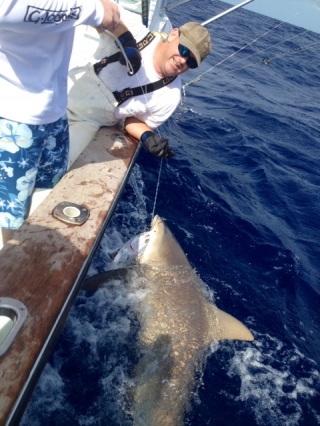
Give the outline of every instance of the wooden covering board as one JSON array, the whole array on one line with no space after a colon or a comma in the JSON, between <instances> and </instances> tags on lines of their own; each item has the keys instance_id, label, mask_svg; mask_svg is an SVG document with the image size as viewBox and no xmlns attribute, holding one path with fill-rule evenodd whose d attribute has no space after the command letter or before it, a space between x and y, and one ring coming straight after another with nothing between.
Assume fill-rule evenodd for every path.
<instances>
[{"instance_id":1,"label":"wooden covering board","mask_svg":"<svg viewBox=\"0 0 320 426\"><path fill-rule=\"evenodd\" d=\"M0 299L6 297L17 299L25 305L28 311L27 319L7 352L0 357L0 425L17 425L32 391L61 331L69 310L81 286L80 276L85 274L84 267L97 243L96 239L108 218L108 212L113 211L115 202L133 164L138 144L113 128L103 128L76 161L70 170L42 203L27 220L0 252ZM89 219L81 226L67 224L53 217L52 213L57 204L67 201L85 206L90 212Z\"/></svg>"}]
</instances>

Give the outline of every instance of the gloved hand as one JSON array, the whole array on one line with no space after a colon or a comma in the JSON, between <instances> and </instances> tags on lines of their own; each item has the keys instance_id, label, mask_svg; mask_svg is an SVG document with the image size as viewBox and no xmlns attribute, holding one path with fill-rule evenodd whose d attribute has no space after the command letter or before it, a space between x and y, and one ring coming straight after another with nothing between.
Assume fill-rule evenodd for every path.
<instances>
[{"instance_id":1,"label":"gloved hand","mask_svg":"<svg viewBox=\"0 0 320 426\"><path fill-rule=\"evenodd\" d=\"M159 135L154 133L151 131L147 131L142 134L141 139L146 149L153 155L159 158L171 158L175 155L174 154L172 150L169 146L168 144L168 140L164 138Z\"/></svg>"},{"instance_id":2,"label":"gloved hand","mask_svg":"<svg viewBox=\"0 0 320 426\"><path fill-rule=\"evenodd\" d=\"M118 38L124 49L126 55L131 64L133 71L131 74L128 70L128 75L131 76L138 72L140 68L141 64L141 56L135 40L131 32L128 31L124 33ZM121 55L119 60L120 64L125 65L126 65L126 61L121 51Z\"/></svg>"}]
</instances>

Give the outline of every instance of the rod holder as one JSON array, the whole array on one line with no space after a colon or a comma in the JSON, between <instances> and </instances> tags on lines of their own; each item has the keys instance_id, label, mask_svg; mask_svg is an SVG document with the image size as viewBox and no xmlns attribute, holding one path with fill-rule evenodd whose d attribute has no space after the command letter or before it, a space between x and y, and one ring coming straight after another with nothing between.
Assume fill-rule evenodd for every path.
<instances>
[{"instance_id":1,"label":"rod holder","mask_svg":"<svg viewBox=\"0 0 320 426\"><path fill-rule=\"evenodd\" d=\"M86 222L89 217L89 210L85 207L81 205L76 204L69 202L60 202L54 209L52 214L56 218L66 223L76 225L81 225Z\"/></svg>"}]
</instances>

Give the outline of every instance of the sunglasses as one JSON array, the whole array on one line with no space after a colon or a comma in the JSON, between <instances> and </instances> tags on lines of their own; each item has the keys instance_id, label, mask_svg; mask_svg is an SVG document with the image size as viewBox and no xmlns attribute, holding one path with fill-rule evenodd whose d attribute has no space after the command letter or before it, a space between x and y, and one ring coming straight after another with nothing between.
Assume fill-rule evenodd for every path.
<instances>
[{"instance_id":1,"label":"sunglasses","mask_svg":"<svg viewBox=\"0 0 320 426\"><path fill-rule=\"evenodd\" d=\"M180 55L184 58L188 58L186 62L187 66L192 69L193 69L198 67L197 61L189 55L192 53L190 51L186 46L179 44L178 48L179 50Z\"/></svg>"}]
</instances>

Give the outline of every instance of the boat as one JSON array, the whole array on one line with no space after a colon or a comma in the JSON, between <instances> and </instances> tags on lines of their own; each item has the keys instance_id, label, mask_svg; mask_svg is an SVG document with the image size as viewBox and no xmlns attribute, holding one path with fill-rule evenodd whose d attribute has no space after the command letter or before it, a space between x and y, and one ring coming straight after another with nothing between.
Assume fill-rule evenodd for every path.
<instances>
[{"instance_id":1,"label":"boat","mask_svg":"<svg viewBox=\"0 0 320 426\"><path fill-rule=\"evenodd\" d=\"M27 405L32 392L61 332L68 314L84 280L94 254L108 225L134 164L141 145L116 127L105 127L100 129L96 136L79 156L66 174L53 190L38 191L34 197L30 216L0 251L0 425L17 425ZM141 15L141 19L148 17L148 26L151 31L170 32L171 24L166 13L167 0L118 0L124 7ZM94 30L89 27L79 27L76 32L76 40L71 65L91 55L97 46L98 38ZM184 0L177 3L179 5L190 0Z\"/></svg>"}]
</instances>

